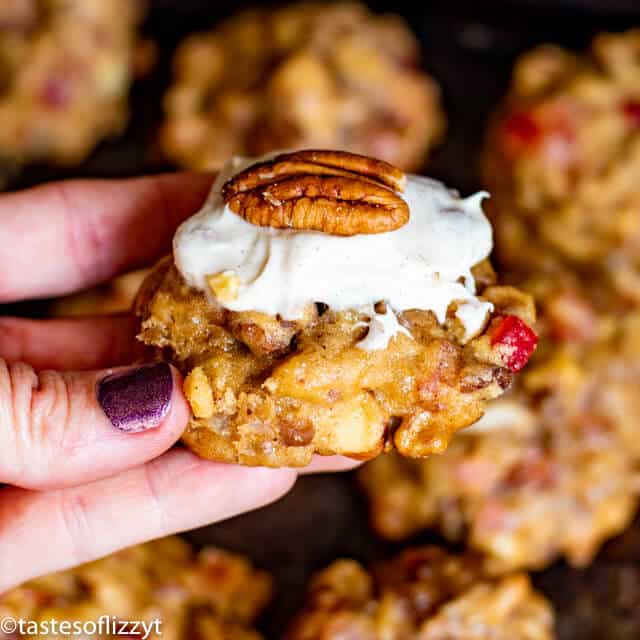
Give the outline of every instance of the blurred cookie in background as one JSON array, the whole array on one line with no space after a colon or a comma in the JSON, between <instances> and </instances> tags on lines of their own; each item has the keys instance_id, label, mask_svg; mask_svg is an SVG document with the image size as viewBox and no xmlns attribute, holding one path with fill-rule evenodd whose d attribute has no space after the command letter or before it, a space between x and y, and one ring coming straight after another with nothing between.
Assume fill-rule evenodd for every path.
<instances>
[{"instance_id":1,"label":"blurred cookie in background","mask_svg":"<svg viewBox=\"0 0 640 640\"><path fill-rule=\"evenodd\" d=\"M637 304L640 300L640 85L640 29L624 33L598 35L586 55L576 55L554 46L542 46L524 55L516 64L509 93L494 118L488 137L482 167L486 185L494 197L487 208L495 223L497 252L503 267L513 272L553 271L565 267L581 272L602 295L622 304Z\"/></svg>"},{"instance_id":2,"label":"blurred cookie in background","mask_svg":"<svg viewBox=\"0 0 640 640\"><path fill-rule=\"evenodd\" d=\"M52 302L48 313L53 316L80 316L110 314L130 311L137 292L148 273L149 269L139 269L116 278L100 286L92 288L87 291L60 298Z\"/></svg>"},{"instance_id":3,"label":"blurred cookie in background","mask_svg":"<svg viewBox=\"0 0 640 640\"><path fill-rule=\"evenodd\" d=\"M330 3L311 2L275 9L245 10L207 32L190 36L179 48L174 59L174 83L164 98L166 118L160 141L167 156L180 165L200 169L217 169L233 155L255 156L271 150L290 148L329 148L346 150L383 159L405 170L417 170L423 166L428 151L442 136L444 121L437 84L420 68L421 54L418 41L399 16L372 14L365 6L355 2Z\"/></svg>"},{"instance_id":4,"label":"blurred cookie in background","mask_svg":"<svg viewBox=\"0 0 640 640\"><path fill-rule=\"evenodd\" d=\"M153 631L149 637L170 640L193 638L248 640L260 640L261 636L250 627L272 596L272 581L267 574L257 570L243 557L213 548L206 548L196 554L183 539L172 537L123 550L105 558L69 571L54 574L31 581L0 596L0 616L31 621L99 621L101 616L122 621L144 621L161 620L160 633ZM116 633L106 634L104 628L91 637L118 637ZM5 636L0 631L0 638L20 638L20 634Z\"/></svg>"},{"instance_id":5,"label":"blurred cookie in background","mask_svg":"<svg viewBox=\"0 0 640 640\"><path fill-rule=\"evenodd\" d=\"M124 0L3 0L0 10L0 179L4 181L20 167L31 162L42 162L65 165L80 164L102 139L120 133L126 124L128 92L135 66L140 66L140 56L135 54L136 27L142 16L144 3Z\"/></svg>"},{"instance_id":6,"label":"blurred cookie in background","mask_svg":"<svg viewBox=\"0 0 640 640\"><path fill-rule=\"evenodd\" d=\"M363 467L359 477L370 502L372 525L379 535L400 541L428 528L438 529L448 540L465 543L485 556L484 567L494 575L520 568L542 569L561 556L576 567L590 563L604 541L627 528L637 508L640 485L640 446L637 436L637 417L640 413L640 313L629 313L622 319L614 310L610 315L595 310L575 280L549 280L539 275L523 285L534 294L539 306L538 331L541 337L538 350L511 392L492 405L478 423L460 432L444 454L416 462L385 455Z\"/></svg>"},{"instance_id":7,"label":"blurred cookie in background","mask_svg":"<svg viewBox=\"0 0 640 640\"><path fill-rule=\"evenodd\" d=\"M379 640L387 638L418 638L425 640L548 640L553 638L553 612L546 600L532 588L526 574L515 574L499 579L492 579L484 574L477 559L471 555L453 555L435 546L404 550L397 558L366 571L357 561L339 560L317 574L311 581L306 607L298 616L285 636L286 640L340 640L344 638Z\"/></svg>"}]
</instances>

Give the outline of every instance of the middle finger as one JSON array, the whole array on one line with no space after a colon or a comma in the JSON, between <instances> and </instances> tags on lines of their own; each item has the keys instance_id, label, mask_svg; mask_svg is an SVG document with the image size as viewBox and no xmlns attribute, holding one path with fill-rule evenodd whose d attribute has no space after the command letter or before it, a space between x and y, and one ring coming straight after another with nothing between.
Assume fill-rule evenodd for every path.
<instances>
[{"instance_id":1,"label":"middle finger","mask_svg":"<svg viewBox=\"0 0 640 640\"><path fill-rule=\"evenodd\" d=\"M108 368L130 363L142 352L142 346L135 340L136 328L135 318L130 314L85 318L36 320L8 317L0 317L0 359L10 362L25 362L37 370L53 369L78 371Z\"/></svg>"}]
</instances>

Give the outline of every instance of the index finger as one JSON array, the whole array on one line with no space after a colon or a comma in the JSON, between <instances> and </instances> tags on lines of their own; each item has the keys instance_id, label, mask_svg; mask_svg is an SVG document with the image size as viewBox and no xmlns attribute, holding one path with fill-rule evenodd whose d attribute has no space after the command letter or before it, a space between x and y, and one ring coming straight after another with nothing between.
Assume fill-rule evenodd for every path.
<instances>
[{"instance_id":1,"label":"index finger","mask_svg":"<svg viewBox=\"0 0 640 640\"><path fill-rule=\"evenodd\" d=\"M0 303L40 297L61 295L97 284L123 271L147 264L170 250L172 237L178 224L201 206L212 183L212 175L179 173L124 180L82 180L58 182L0 197Z\"/></svg>"}]
</instances>

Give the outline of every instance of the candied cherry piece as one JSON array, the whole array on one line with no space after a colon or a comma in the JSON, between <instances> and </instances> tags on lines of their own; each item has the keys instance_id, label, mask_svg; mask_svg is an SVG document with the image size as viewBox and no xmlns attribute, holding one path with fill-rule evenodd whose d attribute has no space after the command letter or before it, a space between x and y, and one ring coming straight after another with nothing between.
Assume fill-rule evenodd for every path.
<instances>
[{"instance_id":1,"label":"candied cherry piece","mask_svg":"<svg viewBox=\"0 0 640 640\"><path fill-rule=\"evenodd\" d=\"M503 316L492 333L491 345L498 349L505 366L514 372L521 370L528 361L538 343L538 337L532 329L518 317L513 315Z\"/></svg>"},{"instance_id":2,"label":"candied cherry piece","mask_svg":"<svg viewBox=\"0 0 640 640\"><path fill-rule=\"evenodd\" d=\"M69 102L70 93L69 80L60 74L52 74L46 81L40 92L40 98L43 104L52 109L57 109L62 108Z\"/></svg>"},{"instance_id":3,"label":"candied cherry piece","mask_svg":"<svg viewBox=\"0 0 640 640\"><path fill-rule=\"evenodd\" d=\"M553 460L542 451L530 451L524 458L518 461L510 470L505 480L507 486L513 488L522 488L527 487L540 490L549 489L557 483L558 477L558 470Z\"/></svg>"},{"instance_id":4,"label":"candied cherry piece","mask_svg":"<svg viewBox=\"0 0 640 640\"><path fill-rule=\"evenodd\" d=\"M537 106L533 109L515 111L506 117L502 125L503 150L507 157L513 160L530 153L542 153L552 162L557 165L564 166L572 162L574 155L573 147L575 136L575 129L574 116L569 105L552 103Z\"/></svg>"},{"instance_id":5,"label":"candied cherry piece","mask_svg":"<svg viewBox=\"0 0 640 640\"><path fill-rule=\"evenodd\" d=\"M522 111L516 111L506 118L503 124L503 132L507 146L515 150L519 148L531 146L538 140L542 132L541 128L530 112Z\"/></svg>"},{"instance_id":6,"label":"candied cherry piece","mask_svg":"<svg viewBox=\"0 0 640 640\"><path fill-rule=\"evenodd\" d=\"M630 99L623 102L622 109L625 116L633 126L640 127L640 100L634 100Z\"/></svg>"}]
</instances>

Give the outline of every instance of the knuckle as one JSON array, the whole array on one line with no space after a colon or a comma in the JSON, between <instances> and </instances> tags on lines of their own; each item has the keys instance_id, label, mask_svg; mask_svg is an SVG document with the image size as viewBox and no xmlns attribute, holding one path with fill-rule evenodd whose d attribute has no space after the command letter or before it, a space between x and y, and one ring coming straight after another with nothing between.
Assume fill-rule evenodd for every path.
<instances>
[{"instance_id":1,"label":"knuckle","mask_svg":"<svg viewBox=\"0 0 640 640\"><path fill-rule=\"evenodd\" d=\"M60 210L65 213L65 222L66 238L65 247L67 255L72 259L81 273L86 274L94 271L99 273L101 268L99 258L104 255L106 225L100 224L96 217L80 209L73 197L73 193L67 182L59 182L49 186L61 204Z\"/></svg>"},{"instance_id":2,"label":"knuckle","mask_svg":"<svg viewBox=\"0 0 640 640\"><path fill-rule=\"evenodd\" d=\"M152 461L143 467L143 480L145 499L146 504L151 505L158 524L158 530L163 533L170 533L169 520L169 514L167 513L166 502L163 498L172 480L168 478L167 474L163 472L163 465Z\"/></svg>"},{"instance_id":3,"label":"knuckle","mask_svg":"<svg viewBox=\"0 0 640 640\"><path fill-rule=\"evenodd\" d=\"M26 410L31 426L31 431L38 436L46 436L48 440L60 430L58 425L67 425L70 419L71 393L71 385L69 380L64 374L53 371L43 371L36 375L38 384L32 391L30 405Z\"/></svg>"},{"instance_id":4,"label":"knuckle","mask_svg":"<svg viewBox=\"0 0 640 640\"><path fill-rule=\"evenodd\" d=\"M73 564L79 564L91 557L91 541L97 538L94 529L92 515L93 511L92 502L88 496L88 492L83 488L76 488L59 492L59 512L63 530L69 542L70 552L72 556Z\"/></svg>"},{"instance_id":5,"label":"knuckle","mask_svg":"<svg viewBox=\"0 0 640 640\"><path fill-rule=\"evenodd\" d=\"M61 451L73 447L74 430L69 428L71 420L71 398L73 393L71 379L64 374L51 371L37 372L25 363L9 363L0 359L0 437L2 441L0 456L0 480L17 484L39 482L45 478Z\"/></svg>"}]
</instances>

